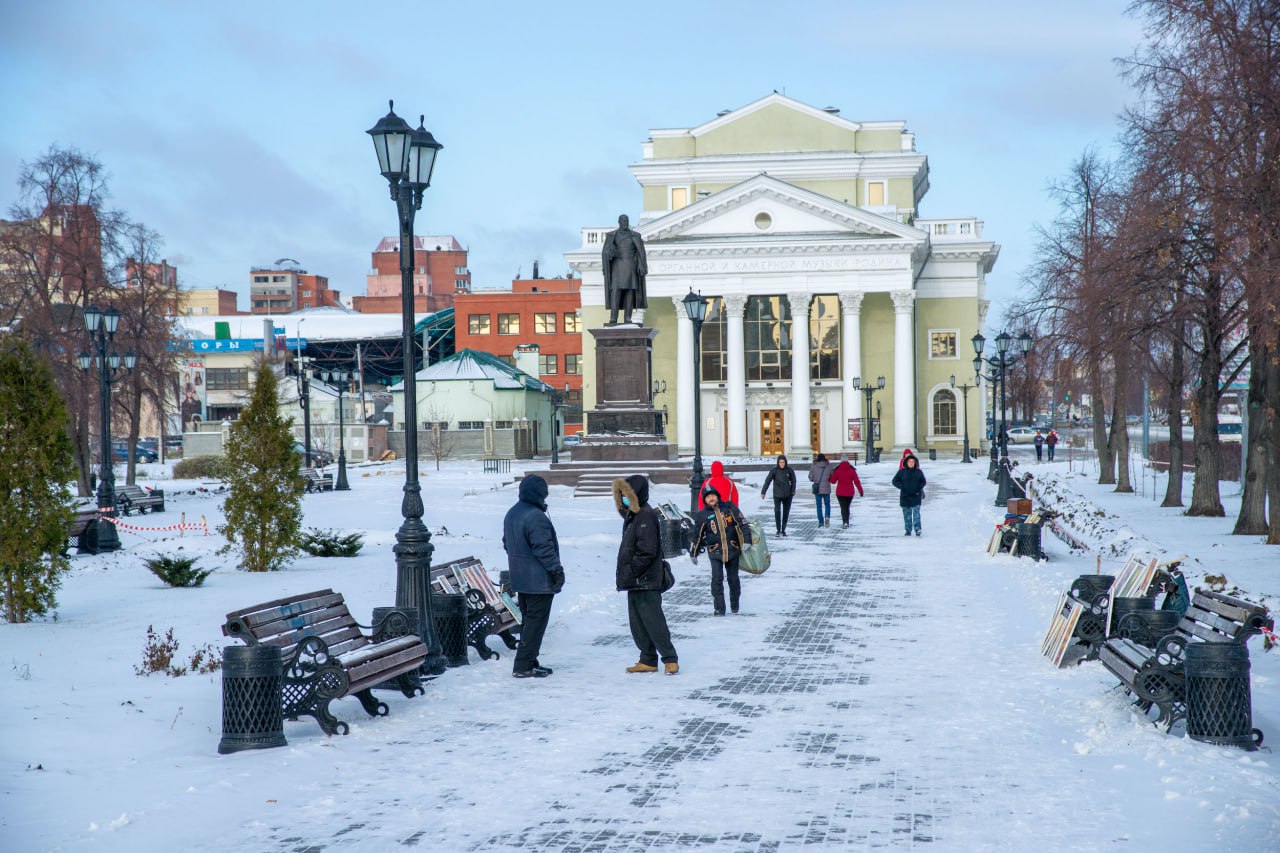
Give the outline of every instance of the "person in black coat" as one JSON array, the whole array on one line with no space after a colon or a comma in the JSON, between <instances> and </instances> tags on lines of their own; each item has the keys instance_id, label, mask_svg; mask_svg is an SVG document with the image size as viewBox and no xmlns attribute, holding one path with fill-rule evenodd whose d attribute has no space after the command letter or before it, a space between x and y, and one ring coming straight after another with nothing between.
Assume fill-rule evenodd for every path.
<instances>
[{"instance_id":1,"label":"person in black coat","mask_svg":"<svg viewBox=\"0 0 1280 853\"><path fill-rule=\"evenodd\" d=\"M647 478L641 475L634 475L613 481L613 495L616 507L624 522L616 566L616 588L627 593L630 630L639 652L639 662L625 670L630 673L656 672L660 654L666 674L673 675L679 672L678 659L662 607L663 562L658 515L648 504L649 486Z\"/></svg>"},{"instance_id":2,"label":"person in black coat","mask_svg":"<svg viewBox=\"0 0 1280 853\"><path fill-rule=\"evenodd\" d=\"M796 491L796 474L790 466L785 455L780 455L776 462L775 468L770 470L762 486L761 495L762 500L772 484L773 491L775 522L775 533L782 537L787 537L786 530L791 504Z\"/></svg>"},{"instance_id":3,"label":"person in black coat","mask_svg":"<svg viewBox=\"0 0 1280 853\"><path fill-rule=\"evenodd\" d=\"M537 475L529 475L521 481L518 492L518 502L507 512L503 526L503 546L507 553L511 588L517 593L522 620L519 642L513 667L513 676L519 678L549 676L553 671L538 662L541 644L548 624L553 598L564 587L565 575L560 559L556 531L546 512L549 489L544 479Z\"/></svg>"},{"instance_id":4,"label":"person in black coat","mask_svg":"<svg viewBox=\"0 0 1280 853\"><path fill-rule=\"evenodd\" d=\"M690 556L695 565L700 553L705 550L711 562L711 583L714 616L725 616L724 583L727 575L730 607L733 613L738 613L741 593L738 565L740 554L752 541L751 531L740 511L733 503L721 500L717 491L708 485L702 493L705 510L698 515Z\"/></svg>"},{"instance_id":5,"label":"person in black coat","mask_svg":"<svg viewBox=\"0 0 1280 853\"><path fill-rule=\"evenodd\" d=\"M920 469L917 457L909 454L903 459L903 465L892 479L892 485L900 489L900 505L902 509L906 536L910 536L914 527L915 536L921 536L921 524L920 509L926 484L926 477Z\"/></svg>"}]
</instances>

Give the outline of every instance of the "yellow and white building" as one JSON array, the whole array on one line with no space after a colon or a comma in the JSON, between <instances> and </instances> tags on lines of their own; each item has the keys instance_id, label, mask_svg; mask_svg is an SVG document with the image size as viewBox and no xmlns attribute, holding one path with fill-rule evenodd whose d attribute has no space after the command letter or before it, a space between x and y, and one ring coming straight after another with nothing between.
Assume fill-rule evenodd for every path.
<instances>
[{"instance_id":1,"label":"yellow and white building","mask_svg":"<svg viewBox=\"0 0 1280 853\"><path fill-rule=\"evenodd\" d=\"M648 262L646 326L656 328L653 370L659 391L654 404L668 411L668 437L686 454L700 429L704 453L735 455L855 451L864 448L866 417L880 407L876 446L959 453L966 420L974 447L983 432L983 394L970 391L967 410L949 378L973 384L971 337L984 326L986 281L1000 248L982 236L982 221L974 217L920 218L918 207L929 186L929 164L902 121L856 122L775 93L692 128L652 130L640 161L629 166L642 188L643 212L635 227L645 240ZM565 256L581 278L584 328L597 328L606 321L600 251L610 226L583 228L582 246ZM712 300L702 332L701 377L694 377L693 329L680 302L691 289ZM865 394L853 388L854 378L874 384L880 375L886 381L867 414ZM593 339L584 333L584 375L594 377ZM584 386L584 409L595 406L593 381ZM702 423L694 423L694 393L702 397ZM808 365L807 381L797 381L793 365Z\"/></svg>"}]
</instances>

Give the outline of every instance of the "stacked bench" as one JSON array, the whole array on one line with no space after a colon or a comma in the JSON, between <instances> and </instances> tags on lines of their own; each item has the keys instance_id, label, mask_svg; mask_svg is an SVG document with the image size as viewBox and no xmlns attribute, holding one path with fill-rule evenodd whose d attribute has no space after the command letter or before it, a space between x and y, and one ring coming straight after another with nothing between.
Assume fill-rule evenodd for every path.
<instances>
[{"instance_id":1,"label":"stacked bench","mask_svg":"<svg viewBox=\"0 0 1280 853\"><path fill-rule=\"evenodd\" d=\"M380 641L365 634L351 614L341 594L325 589L263 603L227 614L222 633L252 646L261 644L280 647L284 662L282 684L284 718L294 720L303 715L314 717L325 734L348 734L349 726L329 712L330 701L354 695L370 716L386 716L389 707L374 697L372 688L390 680L408 698L424 692L418 673L428 654L427 647L416 634L411 633ZM401 611L391 612L407 624L408 616Z\"/></svg>"},{"instance_id":2,"label":"stacked bench","mask_svg":"<svg viewBox=\"0 0 1280 853\"><path fill-rule=\"evenodd\" d=\"M115 504L117 514L125 516L136 510L140 514L148 511L155 512L163 512L165 508L165 498L163 490L147 490L135 485L126 485L116 488L115 493Z\"/></svg>"},{"instance_id":3,"label":"stacked bench","mask_svg":"<svg viewBox=\"0 0 1280 853\"><path fill-rule=\"evenodd\" d=\"M305 491L311 493L325 491L333 491L334 483L332 476L310 468L303 468L301 473L305 481Z\"/></svg>"},{"instance_id":4,"label":"stacked bench","mask_svg":"<svg viewBox=\"0 0 1280 853\"><path fill-rule=\"evenodd\" d=\"M1099 648L1099 659L1108 670L1117 677L1127 692L1137 697L1137 702L1144 712L1155 706L1160 713L1156 722L1167 730L1186 717L1185 650L1191 643L1245 643L1253 634L1274 630L1274 625L1265 608L1233 597L1213 592L1197 592L1182 619L1172 633L1156 640L1152 648L1133 638L1112 637Z\"/></svg>"}]
</instances>

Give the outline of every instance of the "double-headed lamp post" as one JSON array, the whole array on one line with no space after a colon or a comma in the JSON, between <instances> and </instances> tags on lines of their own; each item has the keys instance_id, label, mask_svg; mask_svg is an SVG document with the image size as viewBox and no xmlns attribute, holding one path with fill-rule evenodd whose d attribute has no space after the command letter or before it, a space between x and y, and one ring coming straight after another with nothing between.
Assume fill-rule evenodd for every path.
<instances>
[{"instance_id":1,"label":"double-headed lamp post","mask_svg":"<svg viewBox=\"0 0 1280 853\"><path fill-rule=\"evenodd\" d=\"M885 377L882 375L877 377L874 386L869 378L864 388L860 377L853 377L852 382L853 391L862 390L865 396L866 408L865 439L866 447L864 463L869 464L873 461L872 446L873 439L872 420L872 399L875 392L884 389L886 382Z\"/></svg>"},{"instance_id":2,"label":"double-headed lamp post","mask_svg":"<svg viewBox=\"0 0 1280 853\"><path fill-rule=\"evenodd\" d=\"M100 394L100 418L101 464L97 494L99 516L96 531L96 547L99 552L119 550L120 546L119 536L113 521L115 514L115 499L111 436L111 385L134 368L137 356L131 351L122 355L107 348L118 328L120 316L114 308L101 309L91 305L82 311L92 353L80 352L77 360L79 368L87 374L94 366L98 370ZM126 457L132 452L132 448L126 448Z\"/></svg>"},{"instance_id":3,"label":"double-headed lamp post","mask_svg":"<svg viewBox=\"0 0 1280 853\"><path fill-rule=\"evenodd\" d=\"M994 379L999 384L1000 427L998 432L1001 462L998 474L998 490L994 505L1001 506L1006 504L1011 488L1009 476L1007 423L1005 419L1008 371L1016 362L1019 357L1026 358L1032 347L1032 339L1029 333L1024 332L1017 337L1020 353L1009 353L1014 339L1007 331L1002 331L996 338L996 357L984 360L991 366ZM971 339L976 354L975 365L981 360L985 342L985 338L979 332Z\"/></svg>"},{"instance_id":4,"label":"double-headed lamp post","mask_svg":"<svg viewBox=\"0 0 1280 853\"><path fill-rule=\"evenodd\" d=\"M329 371L326 378L330 385L336 388L338 396L339 436L338 474L333 490L350 490L346 468L345 445L345 422L343 400L344 394L349 393L350 386L354 378L352 370L344 370Z\"/></svg>"},{"instance_id":5,"label":"double-headed lamp post","mask_svg":"<svg viewBox=\"0 0 1280 853\"><path fill-rule=\"evenodd\" d=\"M564 382L563 391L553 390L551 394L552 412L551 460L553 464L559 464L558 449L562 439L559 423L559 414L567 405L566 401L570 388L569 382Z\"/></svg>"},{"instance_id":6,"label":"double-headed lamp post","mask_svg":"<svg viewBox=\"0 0 1280 853\"><path fill-rule=\"evenodd\" d=\"M697 512L701 486L704 478L704 473L701 452L701 402L700 398L701 370L700 337L708 306L708 300L691 290L682 301L688 317L693 323L693 348L694 364L693 368L694 386L693 390L694 412L694 456L690 481L690 491L691 495L690 512Z\"/></svg>"},{"instance_id":7,"label":"double-headed lamp post","mask_svg":"<svg viewBox=\"0 0 1280 853\"><path fill-rule=\"evenodd\" d=\"M956 377L953 375L950 376L950 384L952 388L958 387L962 390L963 400L964 429L963 438L963 450L962 463L972 463L972 459L970 453L970 448L968 424L967 393L971 388L977 387L977 385L970 385L966 383L957 386ZM981 367L975 359L975 371Z\"/></svg>"},{"instance_id":8,"label":"double-headed lamp post","mask_svg":"<svg viewBox=\"0 0 1280 853\"><path fill-rule=\"evenodd\" d=\"M418 475L417 413L413 270L414 264L414 219L430 181L437 156L442 147L422 124L415 130L394 113L393 102L389 102L392 109L367 132L372 137L381 174L387 179L398 214L400 247L404 412L406 475L401 509L403 521L396 535L395 553L397 567L396 606L418 608L420 635L430 651L423 668L428 674L437 675L445 671L446 663L435 628L430 587L430 562L433 551L429 532L422 520L424 509Z\"/></svg>"}]
</instances>

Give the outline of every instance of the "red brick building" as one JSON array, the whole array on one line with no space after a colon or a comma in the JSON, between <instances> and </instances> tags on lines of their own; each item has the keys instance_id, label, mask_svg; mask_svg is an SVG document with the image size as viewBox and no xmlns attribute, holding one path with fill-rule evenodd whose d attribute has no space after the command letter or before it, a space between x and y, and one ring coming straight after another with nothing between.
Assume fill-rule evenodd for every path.
<instances>
[{"instance_id":1,"label":"red brick building","mask_svg":"<svg viewBox=\"0 0 1280 853\"><path fill-rule=\"evenodd\" d=\"M327 277L310 273L295 266L285 266L277 262L277 266L251 268L250 307L252 314L274 315L310 308L340 305L340 292L330 288Z\"/></svg>"},{"instance_id":2,"label":"red brick building","mask_svg":"<svg viewBox=\"0 0 1280 853\"><path fill-rule=\"evenodd\" d=\"M470 292L471 275L468 265L468 253L453 236L415 236L414 241L414 313L430 313L452 307L455 294ZM371 255L371 270L367 278L366 295L353 297L352 302L354 310L365 313L399 313L401 309L400 245L398 237L385 237Z\"/></svg>"},{"instance_id":3,"label":"red brick building","mask_svg":"<svg viewBox=\"0 0 1280 853\"><path fill-rule=\"evenodd\" d=\"M516 346L533 343L539 347L539 378L556 389L563 389L568 384L567 408L562 413L563 435L574 435L582 429L582 371L581 280L568 278L513 280L511 291L478 291L456 294L454 298L456 350L471 349L494 354L513 364Z\"/></svg>"}]
</instances>

